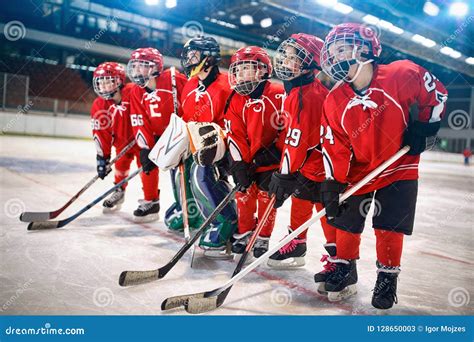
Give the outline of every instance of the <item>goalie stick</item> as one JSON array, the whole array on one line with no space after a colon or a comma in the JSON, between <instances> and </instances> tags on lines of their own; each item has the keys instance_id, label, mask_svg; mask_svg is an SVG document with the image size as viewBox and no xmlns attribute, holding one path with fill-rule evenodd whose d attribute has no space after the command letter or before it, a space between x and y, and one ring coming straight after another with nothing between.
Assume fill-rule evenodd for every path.
<instances>
[{"instance_id":1,"label":"goalie stick","mask_svg":"<svg viewBox=\"0 0 474 342\"><path fill-rule=\"evenodd\" d=\"M26 212L22 213L20 217L20 221L24 222L45 221L56 218L58 216L67 208L74 202L78 199L80 195L96 182L99 177L100 176L96 175L84 186L64 205L61 208L54 211L46 212ZM124 147L109 164L111 166L119 159L129 150L135 145L135 140L132 140L129 144Z\"/></svg>"},{"instance_id":2,"label":"goalie stick","mask_svg":"<svg viewBox=\"0 0 474 342\"><path fill-rule=\"evenodd\" d=\"M289 242L312 224L316 223L319 219L325 215L325 208L292 232L270 249L264 254L249 265L245 269L234 276L223 285L213 290L188 295L184 295L167 298L162 304L162 310L165 310L166 304L174 302L178 303L174 307L184 305L186 312L194 314L198 314L214 310L221 306L224 302L233 285L265 261L280 248ZM399 151L386 161L367 175L360 181L340 196L339 202L341 203L346 200L389 166L409 151L410 147L406 146Z\"/></svg>"},{"instance_id":3,"label":"goalie stick","mask_svg":"<svg viewBox=\"0 0 474 342\"><path fill-rule=\"evenodd\" d=\"M234 197L240 186L235 186L232 190L220 203L204 222L191 239L184 244L183 246L167 264L155 270L143 271L124 271L120 274L119 281L119 286L125 286L136 285L149 282L163 278L175 265L182 257L186 252L197 240L211 222L213 222L220 213L229 203Z\"/></svg>"},{"instance_id":4,"label":"goalie stick","mask_svg":"<svg viewBox=\"0 0 474 342\"><path fill-rule=\"evenodd\" d=\"M186 242L190 240L190 236L189 219L188 212L186 191L185 172L184 160L183 159L179 166L180 178L181 190L182 210L184 231L184 235ZM176 81L176 70L173 65L170 69L171 73L172 92L174 113L178 116L178 99Z\"/></svg>"},{"instance_id":5,"label":"goalie stick","mask_svg":"<svg viewBox=\"0 0 474 342\"><path fill-rule=\"evenodd\" d=\"M36 221L29 223L27 230L41 230L59 228L63 227L74 220L88 210L98 203L106 197L131 179L143 171L141 167L127 177L118 183L87 205L81 209L73 215L65 219L56 221Z\"/></svg>"}]
</instances>

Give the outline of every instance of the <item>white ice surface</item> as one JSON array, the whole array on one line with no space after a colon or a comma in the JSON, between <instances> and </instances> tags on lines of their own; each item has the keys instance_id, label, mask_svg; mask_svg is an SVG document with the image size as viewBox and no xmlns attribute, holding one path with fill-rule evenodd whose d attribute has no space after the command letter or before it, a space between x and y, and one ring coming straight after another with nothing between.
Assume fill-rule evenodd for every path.
<instances>
[{"instance_id":1,"label":"white ice surface","mask_svg":"<svg viewBox=\"0 0 474 342\"><path fill-rule=\"evenodd\" d=\"M134 224L131 213L136 207L141 191L138 177L129 185L124 206L118 214L103 215L100 204L63 229L40 232L27 232L26 225L17 219L21 211L47 211L59 208L94 175L95 165L94 145L90 141L2 136L0 140L1 213L0 244L0 314L43 314L47 315L92 314L185 314L185 310L160 311L161 301L170 296L213 289L228 279L237 263L230 261L211 261L198 256L196 268L189 269L189 252L164 279L149 284L126 288L118 286L118 277L122 270L144 270L157 268L167 262L184 243L181 237L168 231L162 221L149 224ZM448 315L473 314L473 235L474 168L452 163L422 162L415 230L412 236L406 237L398 292L399 304L384 314ZM320 257L323 252L323 235L319 223L310 229L306 267L292 271L275 271L263 265L234 286L223 306L210 314L229 315L309 314L316 315L380 314L369 305L375 280L375 240L369 217L362 240L361 259L358 264L359 277L358 295L344 302L333 304L316 294L313 275L321 269ZM64 218L74 213L112 185L111 178L99 182L59 217ZM279 210L272 243L284 237L289 218L289 201ZM162 217L172 200L169 175L161 172L160 177Z\"/></svg>"}]
</instances>

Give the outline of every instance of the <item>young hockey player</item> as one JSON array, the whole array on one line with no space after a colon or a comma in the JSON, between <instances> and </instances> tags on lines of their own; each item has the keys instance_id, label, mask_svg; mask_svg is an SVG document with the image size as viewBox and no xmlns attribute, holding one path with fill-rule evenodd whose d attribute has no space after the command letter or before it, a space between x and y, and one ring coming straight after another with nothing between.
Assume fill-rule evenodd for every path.
<instances>
[{"instance_id":1,"label":"young hockey player","mask_svg":"<svg viewBox=\"0 0 474 342\"><path fill-rule=\"evenodd\" d=\"M201 123L212 122L224 127L224 108L231 91L228 84L227 74L219 72L220 48L216 40L212 37L200 36L189 40L184 46L181 58L182 65L189 78L182 91L181 99L183 114L182 118L186 122L197 122ZM185 163L185 188L188 212L188 221L190 226L198 229L204 219L210 215L231 189L220 161L216 163L217 167L213 165L214 160L193 160L191 156ZM215 258L227 257L224 252L226 245L236 228L237 217L235 203L230 203L209 227L200 239L199 246L204 249L204 256ZM168 209L165 221L170 229L183 229L182 207L179 201L178 191L175 190L176 203ZM180 178L175 170L172 174L175 189L180 189ZM193 127L202 127L188 125L188 131Z\"/></svg>"},{"instance_id":2,"label":"young hockey player","mask_svg":"<svg viewBox=\"0 0 474 342\"><path fill-rule=\"evenodd\" d=\"M338 83L328 96L324 105L323 134L323 152L327 180L321 185L321 194L329 223L336 228L337 257L333 259L337 268L327 277L325 285L330 300L338 300L355 292L357 277L356 261L359 257L359 247L368 205L374 200L377 209L372 220L376 238L377 268L377 280L373 291L372 306L381 309L390 309L396 301L397 279L400 269L404 235L411 235L413 230L418 183L418 165L421 153L425 150L427 138L435 135L439 129L447 98L447 90L432 74L420 66L408 60L397 61L387 65L379 64L378 59L381 52L381 45L373 30L360 24L347 23L335 26L326 38L321 57L322 68ZM339 196L346 187L356 183L406 145L410 145L410 151L346 201L345 210L338 203Z\"/></svg>"},{"instance_id":3,"label":"young hockey player","mask_svg":"<svg viewBox=\"0 0 474 342\"><path fill-rule=\"evenodd\" d=\"M282 141L277 148L279 129L279 124L283 93L283 87L269 81L272 74L272 66L270 58L264 49L254 46L240 48L232 57L229 72L229 83L235 93L231 97L226 113L227 142L231 158L231 164L230 169L236 184L240 185L241 189L236 195L238 212L238 231L234 236L232 251L237 254L243 253L251 236L269 203L268 186L272 172L278 168L281 155ZM273 230L277 210L273 208L256 241L253 250L253 255L258 258L268 250L270 236Z\"/></svg>"},{"instance_id":4,"label":"young hockey player","mask_svg":"<svg viewBox=\"0 0 474 342\"><path fill-rule=\"evenodd\" d=\"M311 218L314 206L318 212L323 208L318 196L320 184L324 179L324 169L320 147L320 127L323 103L328 92L316 76L320 69L320 52L324 41L314 36L302 33L292 35L279 46L275 59L275 65L276 75L283 80L287 96L284 102L284 111L287 116L286 134L285 145L281 162L281 170L273 174L269 190L277 196L277 206L281 205L286 198L292 195L290 231L295 229ZM287 268L305 266L306 243L307 229L299 236L283 247L268 260L268 265L277 268ZM335 229L327 224L324 217L321 221L327 244L323 245L330 255L335 255ZM319 276L323 283L326 272L324 270ZM331 270L331 264L327 263L326 268ZM324 256L322 262L328 257Z\"/></svg>"},{"instance_id":5,"label":"young hockey player","mask_svg":"<svg viewBox=\"0 0 474 342\"><path fill-rule=\"evenodd\" d=\"M102 180L111 170L109 163L111 154L112 146L115 147L117 155L129 143L133 140L133 133L129 118L129 95L132 84L125 84L125 68L116 62L106 62L99 65L94 72L93 77L93 86L94 90L99 97L94 100L91 110L91 118L93 137L95 143L97 154L97 169L98 175ZM136 155L137 157L139 149L135 146L115 162L115 176L114 183L116 184L128 176L130 165ZM124 196L127 182L102 203L104 212L119 210L124 200Z\"/></svg>"},{"instance_id":6,"label":"young hockey player","mask_svg":"<svg viewBox=\"0 0 474 342\"><path fill-rule=\"evenodd\" d=\"M132 52L127 68L127 76L135 83L130 93L130 118L134 136L140 150L140 162L144 172L143 181L145 198L134 212L135 221L146 222L157 220L160 207L159 201L158 178L159 174L156 165L148 159L148 155L156 141L168 125L170 117L174 110L171 75L170 70L163 70L163 58L160 52L154 48L140 48ZM186 81L185 76L176 71L176 79L178 97ZM179 116L181 113L180 108L178 108Z\"/></svg>"}]
</instances>

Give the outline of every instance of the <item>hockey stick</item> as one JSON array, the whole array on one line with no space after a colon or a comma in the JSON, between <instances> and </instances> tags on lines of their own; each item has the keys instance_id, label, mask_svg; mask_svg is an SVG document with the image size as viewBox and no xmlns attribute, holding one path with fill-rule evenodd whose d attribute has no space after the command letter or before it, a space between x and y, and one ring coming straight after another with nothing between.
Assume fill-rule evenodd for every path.
<instances>
[{"instance_id":1,"label":"hockey stick","mask_svg":"<svg viewBox=\"0 0 474 342\"><path fill-rule=\"evenodd\" d=\"M74 202L79 198L79 196L95 183L100 176L96 175L82 188L64 205L59 209L54 211L46 212L25 212L21 214L20 219L23 223L24 222L45 221L56 218L58 216L67 208ZM125 153L135 145L135 140L132 140L129 144L124 147L109 164L109 166L113 165L116 161L120 159Z\"/></svg>"},{"instance_id":2,"label":"hockey stick","mask_svg":"<svg viewBox=\"0 0 474 342\"><path fill-rule=\"evenodd\" d=\"M255 243L256 239L261 231L269 216L273 208L276 199L273 195L262 217L248 242L246 247L232 275L232 277L236 276L241 270L247 258ZM167 310L172 309L178 307L182 305L188 305L186 301L189 297L187 296L178 296L176 297L172 297L164 300L161 306L162 310ZM225 290L228 292L224 295L224 299L232 286Z\"/></svg>"},{"instance_id":3,"label":"hockey stick","mask_svg":"<svg viewBox=\"0 0 474 342\"><path fill-rule=\"evenodd\" d=\"M74 220L88 210L98 203L106 197L131 179L143 171L141 167L127 177L118 183L87 205L73 215L65 219L56 221L36 221L29 223L27 230L41 230L59 228L63 227Z\"/></svg>"},{"instance_id":4,"label":"hockey stick","mask_svg":"<svg viewBox=\"0 0 474 342\"><path fill-rule=\"evenodd\" d=\"M190 239L190 232L189 223L188 210L186 192L185 174L184 176L185 168L184 163L179 164L180 179L181 187L182 209L183 220L184 232L184 237L187 243Z\"/></svg>"},{"instance_id":5,"label":"hockey stick","mask_svg":"<svg viewBox=\"0 0 474 342\"><path fill-rule=\"evenodd\" d=\"M166 299L162 304L162 310L164 309L163 304L173 301L179 302L179 305L184 305L185 309L188 313L197 314L207 312L216 309L222 305L231 289L233 285L265 261L280 248L289 242L303 231L316 222L325 215L325 209L323 209L275 245L264 254L249 265L242 271L233 277L222 286L210 291L173 297ZM409 151L410 147L406 146L367 175L360 181L340 196L339 202L341 203L351 196L384 170Z\"/></svg>"},{"instance_id":6,"label":"hockey stick","mask_svg":"<svg viewBox=\"0 0 474 342\"><path fill-rule=\"evenodd\" d=\"M213 222L220 213L229 203L234 197L240 186L236 186L232 190L220 203L203 223L190 240L186 242L183 246L169 262L163 266L155 270L145 271L124 271L120 274L119 281L119 286L125 286L136 285L149 282L163 278L175 265L182 257L186 252L197 240L211 222Z\"/></svg>"}]
</instances>

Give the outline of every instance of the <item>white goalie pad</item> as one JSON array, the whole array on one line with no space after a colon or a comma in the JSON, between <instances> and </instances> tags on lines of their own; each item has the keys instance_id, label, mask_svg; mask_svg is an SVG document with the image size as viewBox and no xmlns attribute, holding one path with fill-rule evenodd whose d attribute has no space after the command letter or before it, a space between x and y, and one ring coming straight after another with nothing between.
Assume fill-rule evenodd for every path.
<instances>
[{"instance_id":1,"label":"white goalie pad","mask_svg":"<svg viewBox=\"0 0 474 342\"><path fill-rule=\"evenodd\" d=\"M164 171L177 167L181 162L189 156L189 147L190 143L186 124L180 117L175 114L172 114L169 124L149 154L149 159L158 166L158 168Z\"/></svg>"},{"instance_id":2,"label":"white goalie pad","mask_svg":"<svg viewBox=\"0 0 474 342\"><path fill-rule=\"evenodd\" d=\"M190 142L190 150L196 163L203 166L206 165L211 165L223 158L226 150L225 135L219 124L208 122L188 122L187 125Z\"/></svg>"}]
</instances>

